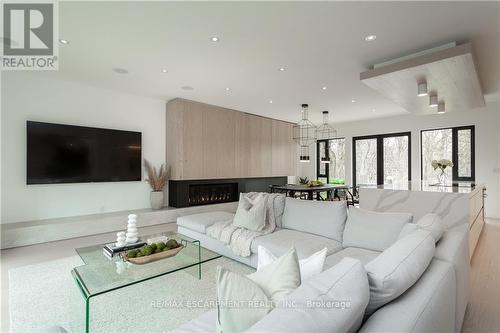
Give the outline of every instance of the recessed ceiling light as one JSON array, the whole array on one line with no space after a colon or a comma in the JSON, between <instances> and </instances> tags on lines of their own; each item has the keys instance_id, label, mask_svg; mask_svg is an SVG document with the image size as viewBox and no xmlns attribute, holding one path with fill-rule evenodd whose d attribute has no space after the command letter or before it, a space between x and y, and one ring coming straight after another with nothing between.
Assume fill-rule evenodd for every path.
<instances>
[{"instance_id":1,"label":"recessed ceiling light","mask_svg":"<svg viewBox=\"0 0 500 333\"><path fill-rule=\"evenodd\" d=\"M169 71L166 69L162 69L161 71L162 73L166 73Z\"/></svg>"},{"instance_id":2,"label":"recessed ceiling light","mask_svg":"<svg viewBox=\"0 0 500 333\"><path fill-rule=\"evenodd\" d=\"M421 97L422 96L427 96L428 94L427 85L426 81L424 81L419 83L418 82L417 96Z\"/></svg>"},{"instance_id":3,"label":"recessed ceiling light","mask_svg":"<svg viewBox=\"0 0 500 333\"><path fill-rule=\"evenodd\" d=\"M218 42L220 40L219 37L215 36L213 36L209 39L213 42Z\"/></svg>"},{"instance_id":4,"label":"recessed ceiling light","mask_svg":"<svg viewBox=\"0 0 500 333\"><path fill-rule=\"evenodd\" d=\"M59 42L62 44L68 44L71 43L67 40L63 39L59 39Z\"/></svg>"},{"instance_id":5,"label":"recessed ceiling light","mask_svg":"<svg viewBox=\"0 0 500 333\"><path fill-rule=\"evenodd\" d=\"M191 86L182 86L181 89L190 91L195 89Z\"/></svg>"},{"instance_id":6,"label":"recessed ceiling light","mask_svg":"<svg viewBox=\"0 0 500 333\"><path fill-rule=\"evenodd\" d=\"M434 94L429 96L429 106L432 107L437 107L438 105L438 98L436 94Z\"/></svg>"},{"instance_id":7,"label":"recessed ceiling light","mask_svg":"<svg viewBox=\"0 0 500 333\"><path fill-rule=\"evenodd\" d=\"M357 100L353 99L352 98L351 103L355 103L356 101Z\"/></svg>"},{"instance_id":8,"label":"recessed ceiling light","mask_svg":"<svg viewBox=\"0 0 500 333\"><path fill-rule=\"evenodd\" d=\"M269 103L272 104L273 102L273 100L269 100Z\"/></svg>"},{"instance_id":9,"label":"recessed ceiling light","mask_svg":"<svg viewBox=\"0 0 500 333\"><path fill-rule=\"evenodd\" d=\"M322 90L327 90L327 88L328 87L324 86L323 85Z\"/></svg>"},{"instance_id":10,"label":"recessed ceiling light","mask_svg":"<svg viewBox=\"0 0 500 333\"><path fill-rule=\"evenodd\" d=\"M112 70L117 73L122 74L126 74L130 72L126 69L122 68L113 68Z\"/></svg>"},{"instance_id":11,"label":"recessed ceiling light","mask_svg":"<svg viewBox=\"0 0 500 333\"><path fill-rule=\"evenodd\" d=\"M442 103L440 103L438 104L438 108L437 112L438 114L442 114L445 113L446 109L445 111L445 105L443 101Z\"/></svg>"},{"instance_id":12,"label":"recessed ceiling light","mask_svg":"<svg viewBox=\"0 0 500 333\"><path fill-rule=\"evenodd\" d=\"M375 112L377 110L373 109L372 108L372 112Z\"/></svg>"},{"instance_id":13,"label":"recessed ceiling light","mask_svg":"<svg viewBox=\"0 0 500 333\"><path fill-rule=\"evenodd\" d=\"M280 69L279 67L279 71L283 72L287 69L286 68L282 67Z\"/></svg>"},{"instance_id":14,"label":"recessed ceiling light","mask_svg":"<svg viewBox=\"0 0 500 333\"><path fill-rule=\"evenodd\" d=\"M230 88L228 87L225 88L226 91L230 91Z\"/></svg>"},{"instance_id":15,"label":"recessed ceiling light","mask_svg":"<svg viewBox=\"0 0 500 333\"><path fill-rule=\"evenodd\" d=\"M377 36L375 35L368 35L365 37L365 41L372 41L376 40Z\"/></svg>"}]
</instances>

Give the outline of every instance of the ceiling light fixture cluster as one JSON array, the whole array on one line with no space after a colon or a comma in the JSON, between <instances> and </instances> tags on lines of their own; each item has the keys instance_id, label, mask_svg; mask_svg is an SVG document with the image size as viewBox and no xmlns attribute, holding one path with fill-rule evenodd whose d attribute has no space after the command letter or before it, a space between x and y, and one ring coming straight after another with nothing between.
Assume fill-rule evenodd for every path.
<instances>
[{"instance_id":1,"label":"ceiling light fixture cluster","mask_svg":"<svg viewBox=\"0 0 500 333\"><path fill-rule=\"evenodd\" d=\"M428 89L427 82L426 80L422 80L418 82L417 83L417 96L421 97L425 96L429 96L429 107L434 108L438 107L437 108L437 113L441 113L439 114L445 113L445 106L444 102L439 102L437 93L435 92L429 92Z\"/></svg>"}]
</instances>

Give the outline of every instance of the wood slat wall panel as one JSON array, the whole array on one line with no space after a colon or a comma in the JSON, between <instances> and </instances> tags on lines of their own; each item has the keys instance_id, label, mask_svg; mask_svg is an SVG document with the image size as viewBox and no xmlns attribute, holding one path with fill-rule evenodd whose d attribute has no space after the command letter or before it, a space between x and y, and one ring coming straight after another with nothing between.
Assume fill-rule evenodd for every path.
<instances>
[{"instance_id":1,"label":"wood slat wall panel","mask_svg":"<svg viewBox=\"0 0 500 333\"><path fill-rule=\"evenodd\" d=\"M234 178L296 175L297 162L297 148L292 139L292 124L290 123L240 112L206 104L180 99L176 99L167 103L167 163L172 166L172 179L178 180L187 179Z\"/></svg>"}]
</instances>

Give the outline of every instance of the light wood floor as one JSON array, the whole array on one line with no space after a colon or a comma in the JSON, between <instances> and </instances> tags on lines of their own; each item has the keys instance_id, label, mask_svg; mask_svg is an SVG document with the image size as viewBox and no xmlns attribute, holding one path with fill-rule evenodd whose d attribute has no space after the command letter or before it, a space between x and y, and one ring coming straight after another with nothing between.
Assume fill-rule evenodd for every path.
<instances>
[{"instance_id":1,"label":"light wood floor","mask_svg":"<svg viewBox=\"0 0 500 333\"><path fill-rule=\"evenodd\" d=\"M465 316L462 333L500 333L500 220L487 219L471 264L471 290L470 301ZM115 237L114 233L110 233L36 245L0 251L1 261L1 332L9 332L8 293L8 269L33 264L37 262L53 260L75 255L74 248L111 241ZM155 233L161 231L171 230L175 229L175 224L166 224L142 229L141 232L148 233Z\"/></svg>"},{"instance_id":2,"label":"light wood floor","mask_svg":"<svg viewBox=\"0 0 500 333\"><path fill-rule=\"evenodd\" d=\"M471 294L462 329L462 333L500 333L500 220L487 219L471 262Z\"/></svg>"}]
</instances>

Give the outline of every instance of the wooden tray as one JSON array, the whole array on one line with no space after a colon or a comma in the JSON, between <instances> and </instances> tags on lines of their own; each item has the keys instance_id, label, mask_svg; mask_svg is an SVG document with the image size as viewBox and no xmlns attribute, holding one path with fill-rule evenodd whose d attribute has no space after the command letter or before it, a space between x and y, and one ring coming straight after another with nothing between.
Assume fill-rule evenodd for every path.
<instances>
[{"instance_id":1,"label":"wooden tray","mask_svg":"<svg viewBox=\"0 0 500 333\"><path fill-rule=\"evenodd\" d=\"M180 245L179 247L165 251L149 255L149 256L138 257L134 258L129 258L125 255L123 256L125 260L130 262L134 264L140 265L152 262L177 255L184 247L184 245Z\"/></svg>"}]
</instances>

